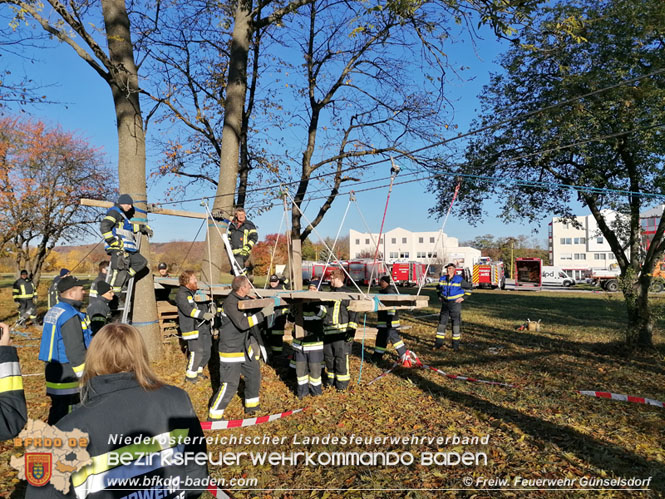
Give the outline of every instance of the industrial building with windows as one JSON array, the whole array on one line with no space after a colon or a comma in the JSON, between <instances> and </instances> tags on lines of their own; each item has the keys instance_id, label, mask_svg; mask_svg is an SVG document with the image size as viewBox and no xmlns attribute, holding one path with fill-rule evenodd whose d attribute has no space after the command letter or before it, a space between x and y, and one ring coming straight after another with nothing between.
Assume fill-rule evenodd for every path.
<instances>
[{"instance_id":1,"label":"industrial building with windows","mask_svg":"<svg viewBox=\"0 0 665 499\"><path fill-rule=\"evenodd\" d=\"M616 264L616 258L601 232L593 215L576 216L577 226L571 222L567 222L559 217L554 217L549 224L549 250L550 264L562 268L567 274L576 279L582 279L586 271L596 269L608 269L611 265ZM641 215L641 225L642 247L646 250L660 220L663 210L663 205L645 211ZM617 224L618 213L611 210L602 210L603 217L610 227Z\"/></svg>"},{"instance_id":2,"label":"industrial building with windows","mask_svg":"<svg viewBox=\"0 0 665 499\"><path fill-rule=\"evenodd\" d=\"M406 261L441 263L453 262L462 267L470 267L480 259L481 251L475 248L459 246L458 239L442 233L439 239L439 232L414 232L398 227L384 233L379 244L379 254L384 256L386 263ZM373 258L378 240L378 233L362 233L352 229L349 232L350 258L354 259L363 258Z\"/></svg>"}]
</instances>

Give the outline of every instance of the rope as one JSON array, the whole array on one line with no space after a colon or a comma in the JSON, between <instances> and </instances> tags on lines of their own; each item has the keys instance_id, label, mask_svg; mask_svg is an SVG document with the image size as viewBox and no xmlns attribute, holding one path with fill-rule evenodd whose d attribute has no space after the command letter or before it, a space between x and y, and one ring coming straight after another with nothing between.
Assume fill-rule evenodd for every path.
<instances>
[{"instance_id":1,"label":"rope","mask_svg":"<svg viewBox=\"0 0 665 499\"><path fill-rule=\"evenodd\" d=\"M352 201L352 196L350 196L347 205L345 212L337 231L335 239L333 243L332 247L329 252L326 263L322 272L322 276L318 283L317 290L318 291L320 290L321 284L325 275L331 259L334 255L334 250L338 241L340 233L345 221L350 206Z\"/></svg>"},{"instance_id":2,"label":"rope","mask_svg":"<svg viewBox=\"0 0 665 499\"><path fill-rule=\"evenodd\" d=\"M371 232L358 203L356 199L355 203L360 217L373 243L375 242L374 236ZM391 284L395 290L396 294L400 294L398 289L393 279L391 279ZM386 270L388 269L385 258L385 255L383 255L382 262L383 265ZM371 275L370 278L370 284L368 284L368 294L371 286ZM378 241L380 242L380 237Z\"/></svg>"},{"instance_id":3,"label":"rope","mask_svg":"<svg viewBox=\"0 0 665 499\"><path fill-rule=\"evenodd\" d=\"M385 206L380 228L378 240L376 247L373 261L373 265L372 272L370 276L370 283L373 276L374 270L376 266L377 257L380 243L385 221L390 198L393 186L394 181L396 177L399 172L399 167L396 167L391 156L391 162L392 166L391 171L391 179ZM369 291L369 285L368 287L368 293ZM385 254L384 257L385 260Z\"/></svg>"},{"instance_id":4,"label":"rope","mask_svg":"<svg viewBox=\"0 0 665 499\"><path fill-rule=\"evenodd\" d=\"M210 211L207 203L204 204L207 213L207 217L213 222L213 225L217 231L223 244L223 236L220 229L217 224L217 222L212 215ZM254 286L252 282L248 278L248 281L251 287L259 298L263 298L262 297Z\"/></svg>"},{"instance_id":5,"label":"rope","mask_svg":"<svg viewBox=\"0 0 665 499\"><path fill-rule=\"evenodd\" d=\"M653 77L665 72L665 68L632 78L626 79L605 87L574 97L525 113L463 133L449 139L446 139L409 151L397 153L397 158L403 157L407 158L419 152L436 147L489 130L508 124L512 122L525 119L549 110L581 100L594 95L636 82L643 79ZM387 158L363 164L338 171L314 176L310 177L309 180L314 180L336 175L386 162ZM249 190L246 192L255 192L272 189L279 185L270 185L265 187ZM199 199L187 199L186 200L158 203L156 203L161 205L181 203L192 201L196 201ZM231 193L207 197L208 199L232 195ZM287 182L283 185L297 185L300 181Z\"/></svg>"},{"instance_id":6,"label":"rope","mask_svg":"<svg viewBox=\"0 0 665 499\"><path fill-rule=\"evenodd\" d=\"M454 194L450 204L442 225L440 229L434 246L434 249L438 248L438 243L441 238L449 216L457 196L460 188L461 182L458 182L454 192ZM424 285L426 280L431 263L432 259L430 258L427 265L425 272L423 276L420 280L418 291L416 296L419 296ZM443 255L440 256L443 257Z\"/></svg>"},{"instance_id":7,"label":"rope","mask_svg":"<svg viewBox=\"0 0 665 499\"><path fill-rule=\"evenodd\" d=\"M183 265L187 259L195 243L198 236L206 221L207 220L203 220L203 221L195 235L191 244L185 256L178 266L177 268L179 273L182 269Z\"/></svg>"},{"instance_id":8,"label":"rope","mask_svg":"<svg viewBox=\"0 0 665 499\"><path fill-rule=\"evenodd\" d=\"M335 257L336 262L349 279L363 296L367 298L367 294L362 291L351 277L348 272L337 258L332 251L325 242L316 228L295 202L295 200L289 195L288 191L284 191L289 198L300 214L311 227L312 225L312 229L322 242L329 251L331 255Z\"/></svg>"},{"instance_id":9,"label":"rope","mask_svg":"<svg viewBox=\"0 0 665 499\"><path fill-rule=\"evenodd\" d=\"M83 261L87 259L87 258L97 247L100 243L104 241L102 237L85 256L70 270L70 273L74 273L73 272Z\"/></svg>"},{"instance_id":10,"label":"rope","mask_svg":"<svg viewBox=\"0 0 665 499\"><path fill-rule=\"evenodd\" d=\"M361 346L361 361L360 365L358 381L357 384L360 384L362 375L362 371L364 360L364 356L365 350L364 348L366 332L366 318L367 314L365 312L363 320L363 334Z\"/></svg>"},{"instance_id":11,"label":"rope","mask_svg":"<svg viewBox=\"0 0 665 499\"><path fill-rule=\"evenodd\" d=\"M269 264L266 280L264 284L264 289L266 289L268 285L269 279L270 274L271 276L272 267L275 255L281 232L285 217L286 217L286 212L283 212L279 228L277 232L277 237L274 245Z\"/></svg>"}]
</instances>

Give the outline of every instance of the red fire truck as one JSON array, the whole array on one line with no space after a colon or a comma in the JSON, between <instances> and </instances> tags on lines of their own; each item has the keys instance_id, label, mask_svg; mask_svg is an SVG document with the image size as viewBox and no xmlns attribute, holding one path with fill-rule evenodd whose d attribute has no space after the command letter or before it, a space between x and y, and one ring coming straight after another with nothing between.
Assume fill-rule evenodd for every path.
<instances>
[{"instance_id":1,"label":"red fire truck","mask_svg":"<svg viewBox=\"0 0 665 499\"><path fill-rule=\"evenodd\" d=\"M473 265L472 276L472 284L474 288L489 288L494 289L498 288L505 289L505 275L503 262L495 262L488 259L485 262Z\"/></svg>"},{"instance_id":2,"label":"red fire truck","mask_svg":"<svg viewBox=\"0 0 665 499\"><path fill-rule=\"evenodd\" d=\"M367 259L365 260L354 260L345 262L345 266L347 269L351 278L358 284L369 285L371 280L371 285L376 284L381 276L389 274L390 272L389 268L382 262Z\"/></svg>"},{"instance_id":3,"label":"red fire truck","mask_svg":"<svg viewBox=\"0 0 665 499\"><path fill-rule=\"evenodd\" d=\"M420 284L420 282L426 278L425 273L426 273L427 265L422 263L414 262L397 262L392 264L391 276L395 284L402 286L414 286Z\"/></svg>"},{"instance_id":4,"label":"red fire truck","mask_svg":"<svg viewBox=\"0 0 665 499\"><path fill-rule=\"evenodd\" d=\"M324 282L330 282L330 274L332 270L340 266L334 262L329 263L326 268L326 264L322 262L316 262L306 261L302 263L302 279L310 281L313 279L318 279Z\"/></svg>"}]
</instances>

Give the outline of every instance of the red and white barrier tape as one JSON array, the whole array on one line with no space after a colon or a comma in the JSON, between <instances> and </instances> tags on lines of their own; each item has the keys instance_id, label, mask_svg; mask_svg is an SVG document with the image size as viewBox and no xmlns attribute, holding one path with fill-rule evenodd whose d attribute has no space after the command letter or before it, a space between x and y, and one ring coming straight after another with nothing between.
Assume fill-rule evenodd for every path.
<instances>
[{"instance_id":1,"label":"red and white barrier tape","mask_svg":"<svg viewBox=\"0 0 665 499\"><path fill-rule=\"evenodd\" d=\"M468 377L456 375L448 374L441 370L428 365L423 365L422 368L431 370L451 379L470 382L487 384L497 386L502 386L511 388L515 388L515 385L507 383L503 383L494 381L490 381Z\"/></svg>"},{"instance_id":2,"label":"red and white barrier tape","mask_svg":"<svg viewBox=\"0 0 665 499\"><path fill-rule=\"evenodd\" d=\"M299 409L291 410L276 414L251 418L243 419L201 422L201 426L203 430L218 430L251 426L260 424L280 419L295 414L304 410L306 408L301 408Z\"/></svg>"},{"instance_id":3,"label":"red and white barrier tape","mask_svg":"<svg viewBox=\"0 0 665 499\"><path fill-rule=\"evenodd\" d=\"M207 490L210 493L216 498L219 499L230 499L231 497L230 495L223 490L213 485L210 485Z\"/></svg>"},{"instance_id":4,"label":"red and white barrier tape","mask_svg":"<svg viewBox=\"0 0 665 499\"><path fill-rule=\"evenodd\" d=\"M626 402L630 402L649 405L656 406L661 408L665 408L665 404L661 401L645 398L607 392L591 391L576 391L580 394L597 398L601 398L614 400Z\"/></svg>"},{"instance_id":5,"label":"red and white barrier tape","mask_svg":"<svg viewBox=\"0 0 665 499\"><path fill-rule=\"evenodd\" d=\"M367 385L368 386L372 384L383 377L387 375L395 369L399 364L399 362L395 362L390 368L369 382Z\"/></svg>"}]
</instances>

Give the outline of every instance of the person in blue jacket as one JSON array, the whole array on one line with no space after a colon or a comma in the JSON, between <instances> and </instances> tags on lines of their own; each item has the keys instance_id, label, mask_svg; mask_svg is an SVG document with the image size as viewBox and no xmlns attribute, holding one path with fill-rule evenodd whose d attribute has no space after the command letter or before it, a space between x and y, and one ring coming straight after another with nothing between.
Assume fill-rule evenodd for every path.
<instances>
[{"instance_id":1,"label":"person in blue jacket","mask_svg":"<svg viewBox=\"0 0 665 499\"><path fill-rule=\"evenodd\" d=\"M443 347L446 334L446 329L449 318L452 324L452 349L459 350L461 334L461 313L462 303L470 293L471 285L465 280L463 276L456 274L456 264L450 263L445 266L446 274L441 276L437 288L442 303L436 335L434 349L437 350Z\"/></svg>"},{"instance_id":2,"label":"person in blue jacket","mask_svg":"<svg viewBox=\"0 0 665 499\"><path fill-rule=\"evenodd\" d=\"M92 338L89 318L82 310L84 292L82 282L72 276L66 276L60 280L57 288L60 294L60 301L45 314L39 355L39 359L45 362L46 393L52 399L47 424L54 424L71 411L80 401L79 380L83 374L86 352Z\"/></svg>"}]
</instances>

